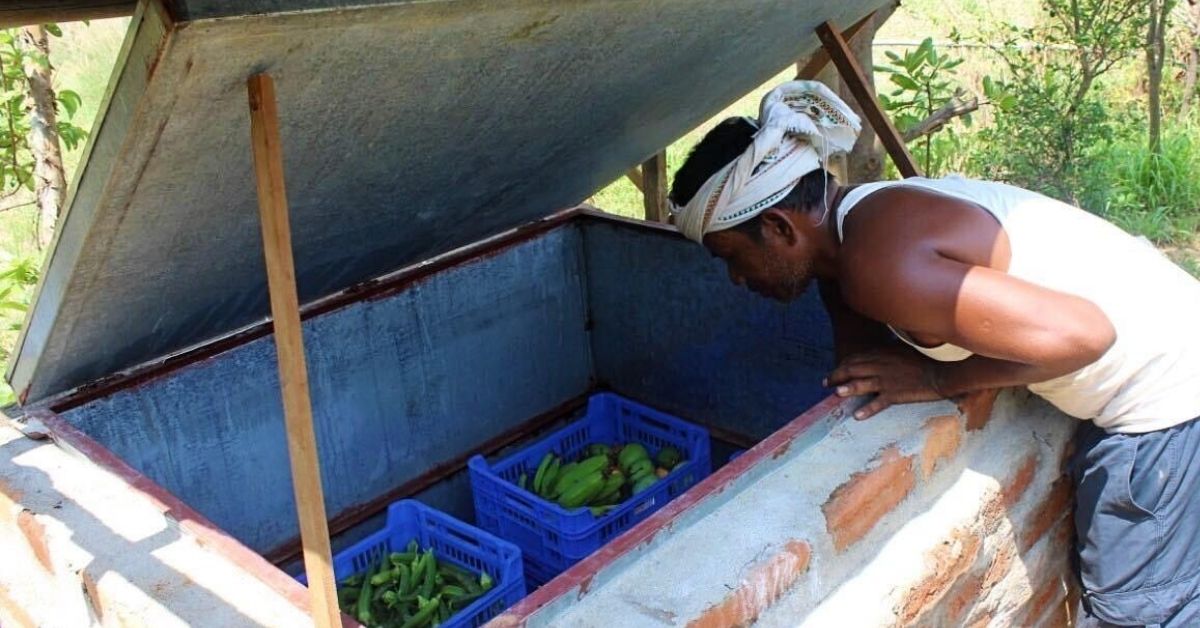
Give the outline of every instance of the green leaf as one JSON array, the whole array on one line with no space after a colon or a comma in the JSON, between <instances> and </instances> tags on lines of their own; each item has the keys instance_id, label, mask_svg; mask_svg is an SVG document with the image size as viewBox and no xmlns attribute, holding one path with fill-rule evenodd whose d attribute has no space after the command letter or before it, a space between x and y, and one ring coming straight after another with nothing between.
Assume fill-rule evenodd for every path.
<instances>
[{"instance_id":1,"label":"green leaf","mask_svg":"<svg viewBox=\"0 0 1200 628\"><path fill-rule=\"evenodd\" d=\"M904 89L913 90L919 90L920 88L918 83L908 76L901 74L894 74L889 78L892 82Z\"/></svg>"},{"instance_id":2,"label":"green leaf","mask_svg":"<svg viewBox=\"0 0 1200 628\"><path fill-rule=\"evenodd\" d=\"M902 63L901 57L892 51L885 51L885 56L891 61L898 64Z\"/></svg>"},{"instance_id":3,"label":"green leaf","mask_svg":"<svg viewBox=\"0 0 1200 628\"><path fill-rule=\"evenodd\" d=\"M994 100L997 90L994 82L990 75L985 75L982 79L982 85L985 96L990 100Z\"/></svg>"},{"instance_id":4,"label":"green leaf","mask_svg":"<svg viewBox=\"0 0 1200 628\"><path fill-rule=\"evenodd\" d=\"M1001 109L1006 110L1010 110L1016 106L1017 102L1016 96L1011 94L1007 94L1000 99L999 105Z\"/></svg>"},{"instance_id":5,"label":"green leaf","mask_svg":"<svg viewBox=\"0 0 1200 628\"><path fill-rule=\"evenodd\" d=\"M922 41L918 48L918 54L932 63L934 60L934 56L933 41L932 37L928 37Z\"/></svg>"},{"instance_id":6,"label":"green leaf","mask_svg":"<svg viewBox=\"0 0 1200 628\"><path fill-rule=\"evenodd\" d=\"M56 37L62 37L63 34L61 29L58 25L53 23L50 23L43 26L46 31L50 34Z\"/></svg>"},{"instance_id":7,"label":"green leaf","mask_svg":"<svg viewBox=\"0 0 1200 628\"><path fill-rule=\"evenodd\" d=\"M82 104L82 100L77 92L66 89L58 91L58 100L63 106L67 113L68 118L73 118L76 112Z\"/></svg>"}]
</instances>

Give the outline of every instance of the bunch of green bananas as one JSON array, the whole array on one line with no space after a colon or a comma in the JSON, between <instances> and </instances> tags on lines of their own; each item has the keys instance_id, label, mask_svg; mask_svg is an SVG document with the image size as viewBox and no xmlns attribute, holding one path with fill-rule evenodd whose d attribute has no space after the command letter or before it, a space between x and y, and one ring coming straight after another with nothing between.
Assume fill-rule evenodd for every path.
<instances>
[{"instance_id":1,"label":"bunch of green bananas","mask_svg":"<svg viewBox=\"0 0 1200 628\"><path fill-rule=\"evenodd\" d=\"M580 460L564 464L562 459L553 452L547 453L539 463L530 487L527 473L522 473L517 482L520 487L570 510L585 506L590 508L593 515L602 516L627 499L644 491L686 461L676 448L668 446L661 449L653 460L644 446L638 443L610 446L601 442L587 445Z\"/></svg>"},{"instance_id":2,"label":"bunch of green bananas","mask_svg":"<svg viewBox=\"0 0 1200 628\"><path fill-rule=\"evenodd\" d=\"M339 604L344 612L356 618L364 625L370 627L424 628L446 622L454 613L468 606L494 586L492 578L486 572L477 577L460 567L444 562L439 564L431 549L421 550L414 539L404 552L395 552L381 556L379 563L368 568L364 573L350 577L338 585Z\"/></svg>"}]
</instances>

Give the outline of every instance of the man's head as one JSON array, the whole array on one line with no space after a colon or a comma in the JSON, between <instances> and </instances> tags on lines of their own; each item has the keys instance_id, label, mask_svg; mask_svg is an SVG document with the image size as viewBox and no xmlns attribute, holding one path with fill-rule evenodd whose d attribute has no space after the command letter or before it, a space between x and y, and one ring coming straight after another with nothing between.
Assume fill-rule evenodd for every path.
<instances>
[{"instance_id":1,"label":"man's head","mask_svg":"<svg viewBox=\"0 0 1200 628\"><path fill-rule=\"evenodd\" d=\"M732 281L762 295L782 301L792 300L803 294L813 277L815 264L828 237L826 220L827 196L836 189L835 178L821 167L801 176L796 185L779 200L749 219L722 230L711 231L703 235L703 244L713 255L725 260ZM678 207L686 206L711 177L745 153L759 128L746 118L729 118L719 124L698 143L676 174L670 195L671 202Z\"/></svg>"}]
</instances>

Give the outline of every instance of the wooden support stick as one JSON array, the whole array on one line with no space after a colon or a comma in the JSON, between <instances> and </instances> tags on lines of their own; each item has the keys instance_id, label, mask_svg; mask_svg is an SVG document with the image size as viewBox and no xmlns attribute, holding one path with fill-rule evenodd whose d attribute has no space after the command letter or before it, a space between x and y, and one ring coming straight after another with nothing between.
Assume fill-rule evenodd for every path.
<instances>
[{"instance_id":1,"label":"wooden support stick","mask_svg":"<svg viewBox=\"0 0 1200 628\"><path fill-rule=\"evenodd\" d=\"M872 90L868 87L865 76L842 36L830 22L823 22L815 31L843 80L859 104L865 116L877 134L902 176L907 177L920 176L920 171L901 136L887 116Z\"/></svg>"},{"instance_id":2,"label":"wooden support stick","mask_svg":"<svg viewBox=\"0 0 1200 628\"><path fill-rule=\"evenodd\" d=\"M639 190L637 191L644 193L643 177L640 169L635 166L627 171L625 175L628 180Z\"/></svg>"},{"instance_id":3,"label":"wooden support stick","mask_svg":"<svg viewBox=\"0 0 1200 628\"><path fill-rule=\"evenodd\" d=\"M802 80L809 80L813 79L823 70L830 60L829 53L823 48L818 48L813 52L805 63L798 68L797 79ZM842 38L847 41L851 40L865 24L875 16L875 12L871 12L842 33Z\"/></svg>"},{"instance_id":4,"label":"wooden support stick","mask_svg":"<svg viewBox=\"0 0 1200 628\"><path fill-rule=\"evenodd\" d=\"M641 171L643 179L642 188L646 220L665 223L668 221L667 192L666 157L665 151L661 151L642 164Z\"/></svg>"},{"instance_id":5,"label":"wooden support stick","mask_svg":"<svg viewBox=\"0 0 1200 628\"><path fill-rule=\"evenodd\" d=\"M291 469L308 582L312 617L319 628L342 626L338 608L318 456L314 432L293 259L274 86L269 74L257 74L248 79L252 145L264 245L264 250Z\"/></svg>"}]
</instances>

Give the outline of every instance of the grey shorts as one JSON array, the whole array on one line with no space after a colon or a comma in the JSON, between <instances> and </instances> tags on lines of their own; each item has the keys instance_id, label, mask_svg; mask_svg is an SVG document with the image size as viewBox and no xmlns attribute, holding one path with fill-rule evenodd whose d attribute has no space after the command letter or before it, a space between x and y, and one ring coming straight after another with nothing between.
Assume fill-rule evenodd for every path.
<instances>
[{"instance_id":1,"label":"grey shorts","mask_svg":"<svg viewBox=\"0 0 1200 628\"><path fill-rule=\"evenodd\" d=\"M1075 515L1077 563L1083 596L1079 626L1094 625L1186 627L1200 626L1200 418L1171 428L1143 434L1109 434L1089 421L1079 427L1070 468L1076 491Z\"/></svg>"}]
</instances>

